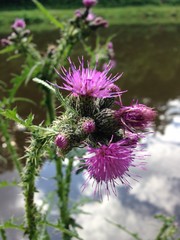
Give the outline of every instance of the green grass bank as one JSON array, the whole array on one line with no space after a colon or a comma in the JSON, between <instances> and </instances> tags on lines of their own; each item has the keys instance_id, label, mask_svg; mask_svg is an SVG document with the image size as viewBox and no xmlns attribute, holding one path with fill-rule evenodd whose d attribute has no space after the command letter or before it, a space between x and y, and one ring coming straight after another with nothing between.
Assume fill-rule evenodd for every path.
<instances>
[{"instance_id":1,"label":"green grass bank","mask_svg":"<svg viewBox=\"0 0 180 240\"><path fill-rule=\"evenodd\" d=\"M180 24L180 6L171 6L166 5L162 6L142 6L130 7L132 6L127 7L105 8L93 8L95 14L102 16L108 20L111 25L119 24L122 25L133 25L133 24L137 25L158 24ZM42 31L47 29L54 28L39 10L14 10L9 11L0 11L0 33L6 33L11 31L10 26L15 18L24 18L29 28L34 31ZM51 9L49 10L58 20L64 20L74 16L74 9Z\"/></svg>"}]
</instances>

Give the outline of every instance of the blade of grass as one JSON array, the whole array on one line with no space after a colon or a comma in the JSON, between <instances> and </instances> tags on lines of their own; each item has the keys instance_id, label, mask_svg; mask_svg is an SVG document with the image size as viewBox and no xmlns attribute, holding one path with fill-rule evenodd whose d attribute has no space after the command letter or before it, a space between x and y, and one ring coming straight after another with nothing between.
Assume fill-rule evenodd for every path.
<instances>
[{"instance_id":1,"label":"blade of grass","mask_svg":"<svg viewBox=\"0 0 180 240\"><path fill-rule=\"evenodd\" d=\"M33 2L37 7L50 21L57 27L61 29L65 28L64 27L62 23L60 22L52 15L51 14L41 3L36 0L33 0Z\"/></svg>"}]
</instances>

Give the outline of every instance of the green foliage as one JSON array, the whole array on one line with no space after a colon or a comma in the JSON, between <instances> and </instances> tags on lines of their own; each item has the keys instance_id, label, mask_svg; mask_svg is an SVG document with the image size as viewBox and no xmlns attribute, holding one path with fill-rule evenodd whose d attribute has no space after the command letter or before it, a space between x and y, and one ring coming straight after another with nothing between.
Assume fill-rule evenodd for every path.
<instances>
[{"instance_id":1,"label":"green foliage","mask_svg":"<svg viewBox=\"0 0 180 240\"><path fill-rule=\"evenodd\" d=\"M80 213L89 214L80 210L80 207L88 201L86 199L75 204L70 209L69 204L69 195L71 184L71 179L74 160L74 156L82 156L83 152L73 147L81 144L83 139L88 138L86 135L81 135L81 131L78 131L78 124L81 118L81 109L77 107L79 99L75 102L63 97L55 84L57 76L54 69L62 65L78 42L81 42L85 50L92 60L91 62L95 62L97 55L102 63L109 58L107 50L107 45L111 38L108 38L106 43L101 45L99 37L97 39L95 49L88 46L85 42L92 33L91 27L86 20L74 18L64 24L60 22L37 0L32 0L35 4L48 20L55 25L55 27L61 29L61 35L55 45L42 54L38 51L32 41L32 37L23 37L24 32L16 33L16 37L9 47L3 49L0 54L9 53L13 53L7 60L12 60L22 55L25 60L20 75L15 75L11 81L12 87L9 91L5 90L8 96L0 103L0 116L1 114L0 128L6 140L9 152L13 157L13 161L16 168L19 172L25 205L25 220L22 224L18 224L12 219L0 225L0 233L3 239L6 239L5 230L9 228L21 230L29 237L29 240L49 240L50 238L46 227L50 227L61 232L63 240L69 240L73 237L77 239L81 239L75 229L82 228L71 215ZM34 201L35 194L38 190L36 187L35 182L39 175L40 170L43 164L43 158L48 159L56 164L56 174L55 178L57 185L56 194L58 197L58 201L57 205L59 213L58 218L55 222L48 221L48 212L44 214ZM43 105L46 109L47 115L45 120L42 124L36 125L33 123L34 115L30 113L26 119L21 118L17 112L17 108L12 108L12 104L24 99L15 97L19 89L25 82L26 86L32 79L39 85L44 97L43 101ZM16 151L11 145L11 136L8 125L10 121L23 125L30 135L29 144L26 148L25 154L23 158L26 160L24 167L20 164L18 155ZM54 142L54 138L60 133L66 133L71 141L68 148L61 151L58 155ZM55 96L59 100L58 104L64 107L65 110L61 117L56 117L56 101ZM129 231L125 228L117 225L137 240L141 240L138 235ZM7 183L6 181L2 181L0 187L12 186L16 185L16 182ZM139 0L133 1L127 0L126 4L130 4L139 5L144 4ZM124 0L114 1L111 3L125 5ZM88 110L94 108L95 104L98 105L98 101L91 105L91 102ZM65 157L69 160L66 167L63 161ZM161 231L160 238L164 233L164 227ZM22 1L18 1L22 5L28 2ZM43 1L49 5L52 1ZM64 0L64 4L68 4L70 1ZM159 2L154 0L154 4L159 4ZM90 102L85 99L86 104ZM74 1L75 5L79 1ZM71 107L75 103L76 107ZM1 84L3 89L6 87ZM102 4L106 2L102 0Z\"/></svg>"},{"instance_id":2,"label":"green foliage","mask_svg":"<svg viewBox=\"0 0 180 240\"><path fill-rule=\"evenodd\" d=\"M32 126L32 122L34 117L31 113L26 120L23 120L17 113L16 108L12 109L14 110L6 109L1 109L0 107L0 114L8 119L15 121L15 122L20 124L28 128L31 128Z\"/></svg>"},{"instance_id":3,"label":"green foliage","mask_svg":"<svg viewBox=\"0 0 180 240\"><path fill-rule=\"evenodd\" d=\"M0 53L11 54L8 60L13 60L20 56L24 56L24 65L23 63L21 74L15 75L11 81L12 86L10 90L6 91L6 96L0 104L0 114L3 121L0 121L0 128L6 141L8 148L7 148L12 157L15 167L19 172L21 185L23 193L25 205L25 223L18 225L12 220L5 222L1 227L1 236L5 239L5 234L4 229L9 228L15 228L23 230L30 240L46 240L50 239L47 230L47 226L51 226L55 229L60 231L64 240L69 240L73 237L78 239L82 239L78 236L76 228L82 227L71 216L73 211L69 207L69 196L72 171L74 159L74 155L79 155L81 151L72 150L76 143L82 141L76 132L77 139L73 139L69 148L61 152L61 157L58 156L54 144L54 140L59 132L75 132L78 120L77 113L70 105L70 101L63 97L59 91L55 83L57 75L54 69L65 61L78 41L84 42L92 32L91 27L82 17L81 21L75 18L63 24L56 19L50 12L46 10L40 2L33 0L35 4L48 20L61 30L61 35L55 46L48 48L45 54L41 54L36 48L32 41L32 37L27 29L12 29L12 34L8 37L10 46L5 47ZM52 223L47 220L48 214L43 214L34 201L35 192L37 192L35 181L39 176L39 172L43 163L41 159L45 156L50 160L55 162L56 166L56 175L57 189L59 216L56 223ZM23 84L27 85L32 79L39 85L44 97L42 105L46 107L47 117L44 123L37 125L33 124L34 115L30 113L26 119L21 118L17 112L17 108L12 108L12 104L17 103L17 100L25 100L16 96L17 92ZM11 121L24 126L26 130L30 133L29 145L26 149L24 157L26 166L22 166L15 148L11 144L11 135L8 126ZM61 117L56 117L56 106L55 95L59 101L58 105L64 106L65 111ZM14 183L8 183L3 180L0 187L13 186ZM63 162L64 156L68 157L68 165L64 167ZM72 151L66 156L70 149ZM7 86L2 85L3 89ZM73 209L75 211L75 206Z\"/></svg>"},{"instance_id":4,"label":"green foliage","mask_svg":"<svg viewBox=\"0 0 180 240\"><path fill-rule=\"evenodd\" d=\"M175 238L176 233L178 232L178 228L175 222L175 217L167 217L163 215L156 215L155 218L161 221L163 224L156 238L154 239L157 240L174 240ZM178 239L180 240L180 238ZM177 238L176 240L178 240Z\"/></svg>"},{"instance_id":5,"label":"green foliage","mask_svg":"<svg viewBox=\"0 0 180 240\"><path fill-rule=\"evenodd\" d=\"M19 224L15 223L17 222L17 219L16 219L12 217L12 218L7 221L3 222L3 224L1 223L0 225L0 229L15 229L19 230L24 231L24 225L22 224L17 223Z\"/></svg>"},{"instance_id":6,"label":"green foliage","mask_svg":"<svg viewBox=\"0 0 180 240\"><path fill-rule=\"evenodd\" d=\"M50 20L50 22L51 22L57 27L61 29L65 28L64 27L62 23L56 20L56 18L54 18L54 16L50 14L50 12L46 10L46 8L39 2L35 0L33 0L33 4L34 2L35 4L39 9L46 17L46 18Z\"/></svg>"},{"instance_id":7,"label":"green foliage","mask_svg":"<svg viewBox=\"0 0 180 240\"><path fill-rule=\"evenodd\" d=\"M159 215L155 215L155 218L161 221L163 224L158 233L157 236L154 237L154 240L180 240L180 238L177 239L176 236L177 232L178 234L179 232L178 228L175 222L175 217L167 217L161 214ZM139 237L140 236L136 233L133 233L128 229L120 224L115 223L107 219L108 222L118 228L122 230L132 237L134 239L139 240L143 240L143 238Z\"/></svg>"},{"instance_id":8,"label":"green foliage","mask_svg":"<svg viewBox=\"0 0 180 240\"><path fill-rule=\"evenodd\" d=\"M1 50L0 49L0 54L3 54L12 52L16 49L14 45L9 45L11 46L8 46L5 48Z\"/></svg>"},{"instance_id":9,"label":"green foliage","mask_svg":"<svg viewBox=\"0 0 180 240\"><path fill-rule=\"evenodd\" d=\"M122 230L132 237L134 239L138 240L142 240L142 237L141 239L137 233L134 233L129 230L125 227L120 224L115 223L110 220L107 219L107 223L108 222L118 228Z\"/></svg>"},{"instance_id":10,"label":"green foliage","mask_svg":"<svg viewBox=\"0 0 180 240\"><path fill-rule=\"evenodd\" d=\"M42 85L51 91L55 94L56 91L55 90L52 86L43 80L42 80L38 78L34 78L33 81L37 83Z\"/></svg>"},{"instance_id":11,"label":"green foliage","mask_svg":"<svg viewBox=\"0 0 180 240\"><path fill-rule=\"evenodd\" d=\"M17 181L9 182L5 181L1 181L0 184L0 189L6 187L18 186L18 182Z\"/></svg>"},{"instance_id":12,"label":"green foliage","mask_svg":"<svg viewBox=\"0 0 180 240\"><path fill-rule=\"evenodd\" d=\"M67 235L65 236L73 237L77 239L81 240L83 239L79 237L77 233L69 230L63 227L63 226L59 221L57 224L49 223L51 222L46 222L46 225L52 227L57 230L65 234ZM71 239L70 237L69 239Z\"/></svg>"},{"instance_id":13,"label":"green foliage","mask_svg":"<svg viewBox=\"0 0 180 240\"><path fill-rule=\"evenodd\" d=\"M7 239L5 230L4 229L0 229L0 235L2 238L2 240L6 240Z\"/></svg>"}]
</instances>

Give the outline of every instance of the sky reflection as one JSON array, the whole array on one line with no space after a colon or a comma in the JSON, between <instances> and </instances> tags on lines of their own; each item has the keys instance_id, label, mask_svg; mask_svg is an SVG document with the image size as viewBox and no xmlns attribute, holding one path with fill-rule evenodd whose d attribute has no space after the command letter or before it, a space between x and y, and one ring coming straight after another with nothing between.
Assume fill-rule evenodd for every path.
<instances>
[{"instance_id":1,"label":"sky reflection","mask_svg":"<svg viewBox=\"0 0 180 240\"><path fill-rule=\"evenodd\" d=\"M105 197L101 203L96 201L86 204L82 208L84 211L90 213L89 215L80 215L74 216L83 227L79 232L82 237L87 240L97 239L100 240L108 240L112 238L115 240L123 239L124 240L130 240L132 238L106 221L107 219L125 226L133 232L137 232L142 236L144 240L153 238L162 224L152 217L156 214L161 213L169 215L175 215L179 223L180 221L180 191L179 193L180 185L179 163L180 149L180 116L179 112L180 100L176 99L167 103L166 108L163 114L163 122L166 122L163 133L157 132L149 137L146 143L147 153L151 155L147 158L147 170L136 172L143 177L138 182L132 181L132 189L126 188L122 186L118 188L118 198L111 196L109 200ZM19 187L7 187L0 190L0 199L1 205L0 212L1 220L8 220L12 215L19 217L23 215L23 198ZM47 161L44 165L41 171L41 175L36 184L39 191L36 195L35 199L37 204L41 206L48 195L56 189L54 178L55 174L55 168L54 164ZM93 199L93 187L89 184L85 190L81 192L81 187L84 181L84 177L81 173L80 175L73 175L72 183L71 198L74 202L82 197L89 196ZM7 171L0 175L0 180L13 180L17 178L16 171ZM8 239L16 240L25 239L18 231L8 231ZM56 220L58 214L54 203L49 217ZM59 233L50 230L53 240L59 239ZM45 203L43 209L44 212L48 209L49 204ZM57 202L56 196L53 202Z\"/></svg>"},{"instance_id":2,"label":"sky reflection","mask_svg":"<svg viewBox=\"0 0 180 240\"><path fill-rule=\"evenodd\" d=\"M78 231L82 237L87 240L97 239L100 240L118 239L129 240L132 238L106 221L107 219L125 226L133 232L137 232L142 236L144 240L153 238L161 224L152 217L158 213L170 215L175 215L180 223L180 191L179 159L180 153L180 117L179 112L180 100L169 101L166 106L163 119L168 118L168 122L165 126L163 133L157 132L148 138L146 143L147 147L147 151L150 155L147 159L147 171L137 171L143 177L137 182L132 182L132 189L126 188L122 186L118 188L118 198L111 196L109 200L105 197L102 202L87 203L82 209L87 212L91 215L79 215L75 216L77 220L84 228ZM1 219L7 220L13 215L19 218L23 213L23 197L18 187L8 187L0 190L0 198L1 206L0 213ZM37 181L37 187L40 191L35 195L36 202L40 207L49 194L56 189L55 182L53 178L55 174L55 168L54 164L47 161L42 168L40 177ZM71 197L74 202L82 197L89 196L93 199L93 187L89 184L82 194L80 189L84 181L82 173L79 175L73 175ZM1 180L13 180L17 178L15 171L8 171L0 175ZM8 239L17 240L24 239L20 233L16 231L8 231ZM57 216L57 210L54 203L50 217L55 220ZM59 233L51 232L53 236L53 240L59 239ZM49 204L45 203L43 208L43 212L47 210ZM57 203L57 197L53 200Z\"/></svg>"},{"instance_id":3,"label":"sky reflection","mask_svg":"<svg viewBox=\"0 0 180 240\"><path fill-rule=\"evenodd\" d=\"M116 240L121 239L128 240L133 239L125 233L111 225L104 220L107 218L125 226L133 232L137 232L145 239L153 239L158 230L160 223L152 217L156 214L162 213L168 215L175 215L178 221L180 222L180 201L179 203L180 195L179 189L180 189L179 159L180 153L180 118L178 110L180 101L178 100L168 102L166 114L173 113L172 121L166 125L164 134L157 132L154 136L149 138L147 144L147 152L151 154L147 161L148 162L147 171L141 173L142 179L138 182L132 183L133 189L128 189L121 187L119 189L119 195L118 199L113 197L108 201L106 198L100 205L99 203L89 204L83 207L83 210L91 212L93 215L85 216L79 216L78 219L83 225L84 229L80 232L82 237L88 240L92 239L109 240L111 237Z\"/></svg>"},{"instance_id":4,"label":"sky reflection","mask_svg":"<svg viewBox=\"0 0 180 240\"><path fill-rule=\"evenodd\" d=\"M112 196L109 200L105 197L101 203L95 202L86 204L82 209L87 212L92 213L89 215L76 215L75 217L84 229L79 230L80 236L86 240L98 239L99 240L119 239L128 240L132 240L132 238L106 221L106 219L122 224L132 231L140 233L144 240L148 239L152 239L157 232L161 224L152 217L158 213L170 215L175 215L178 222L180 223L180 176L179 172L180 150L180 99L176 97L179 96L180 83L179 78L180 43L179 32L179 26L174 27L174 30L162 26L143 27L114 26L106 32L107 35L117 33L117 37L113 38L118 65L116 70L125 72L123 77L119 83L121 88L128 91L124 96L128 104L134 98L148 100L148 104L158 108L160 113L156 133L148 138L146 144L147 148L147 152L150 156L147 159L147 170L137 172L143 177L137 182L132 181L132 190L122 186L118 188L118 198ZM0 221L9 219L13 215L17 217L23 216L24 211L23 208L24 204L22 195L19 187L7 187L0 189ZM47 161L44 165L41 171L41 176L37 181L37 187L39 191L35 197L37 205L41 206L50 193L56 189L54 178L55 174L55 168L54 164ZM84 181L83 174L78 175L73 175L72 183L71 196L72 201L77 201L82 197L88 196L93 198L93 189L90 184L82 193L81 188ZM8 62L4 61L4 56L1 56L1 78L7 83L9 83L10 73L20 71L21 60L12 61ZM35 114L37 122L41 122L43 118L43 114L41 105L32 106L28 103L24 103L18 106L19 113L22 117L26 117L30 110ZM37 87L32 81L27 89L25 86L19 93L20 97L27 97L38 103L41 99ZM39 47L43 50L47 44L46 39L52 43L59 32L39 33L35 38ZM10 181L17 178L17 174L14 170L8 171L6 171L0 174L0 180L5 180ZM13 230L8 232L8 240L25 240L21 233ZM15 139L20 149L24 143L24 138L21 131L19 134ZM50 218L56 220L58 213L54 203L51 212ZM52 240L59 240L59 233L50 230ZM77 56L82 50L78 46L75 51ZM49 204L45 203L42 211L46 211ZM55 197L54 202L58 199Z\"/></svg>"}]
</instances>

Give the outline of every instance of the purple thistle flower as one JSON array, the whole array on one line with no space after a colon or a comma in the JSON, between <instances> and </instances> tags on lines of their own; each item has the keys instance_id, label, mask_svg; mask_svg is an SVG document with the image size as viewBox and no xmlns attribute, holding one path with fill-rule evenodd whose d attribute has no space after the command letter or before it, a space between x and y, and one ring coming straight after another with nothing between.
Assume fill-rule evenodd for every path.
<instances>
[{"instance_id":1,"label":"purple thistle flower","mask_svg":"<svg viewBox=\"0 0 180 240\"><path fill-rule=\"evenodd\" d=\"M107 21L101 17L97 17L91 22L90 27L93 29L97 29L98 27L102 27L107 28L109 25Z\"/></svg>"},{"instance_id":2,"label":"purple thistle flower","mask_svg":"<svg viewBox=\"0 0 180 240\"><path fill-rule=\"evenodd\" d=\"M77 18L81 18L83 15L83 14L81 10L82 9L78 9L75 11L75 15Z\"/></svg>"},{"instance_id":3,"label":"purple thistle flower","mask_svg":"<svg viewBox=\"0 0 180 240\"><path fill-rule=\"evenodd\" d=\"M82 128L85 133L89 134L95 131L95 123L93 119L91 120L87 120L82 124Z\"/></svg>"},{"instance_id":4,"label":"purple thistle flower","mask_svg":"<svg viewBox=\"0 0 180 240\"><path fill-rule=\"evenodd\" d=\"M137 150L136 148L139 138L136 134L132 134L127 137L115 143L110 142L109 145L102 145L98 148L89 147L88 152L89 156L86 157L84 165L87 170L88 176L87 181L93 178L96 183L95 193L102 197L102 189L104 185L105 191L108 196L111 191L116 195L116 186L118 183L118 179L123 184L129 185L129 181L128 183L127 177L131 177L129 170L130 167L136 167L141 165L139 164L135 164L134 161Z\"/></svg>"},{"instance_id":5,"label":"purple thistle flower","mask_svg":"<svg viewBox=\"0 0 180 240\"><path fill-rule=\"evenodd\" d=\"M24 20L22 19L16 19L12 25L12 27L11 25L12 29L22 28L23 30L26 26L26 24Z\"/></svg>"},{"instance_id":6,"label":"purple thistle flower","mask_svg":"<svg viewBox=\"0 0 180 240\"><path fill-rule=\"evenodd\" d=\"M55 139L55 144L61 149L65 149L66 148L68 144L68 140L66 136L62 134L58 134Z\"/></svg>"},{"instance_id":7,"label":"purple thistle flower","mask_svg":"<svg viewBox=\"0 0 180 240\"><path fill-rule=\"evenodd\" d=\"M6 46L11 45L12 42L9 40L4 38L0 40L1 46L5 47Z\"/></svg>"},{"instance_id":8,"label":"purple thistle flower","mask_svg":"<svg viewBox=\"0 0 180 240\"><path fill-rule=\"evenodd\" d=\"M125 128L132 131L135 130L144 130L154 121L156 114L156 113L153 109L142 104L133 104L135 105L122 107L120 109L115 112L115 116L118 120L121 125Z\"/></svg>"},{"instance_id":9,"label":"purple thistle flower","mask_svg":"<svg viewBox=\"0 0 180 240\"><path fill-rule=\"evenodd\" d=\"M84 0L82 1L84 6L88 8L89 8L97 4L97 0Z\"/></svg>"},{"instance_id":10,"label":"purple thistle flower","mask_svg":"<svg viewBox=\"0 0 180 240\"><path fill-rule=\"evenodd\" d=\"M95 18L95 14L94 14L91 12L89 12L86 18L86 21L90 22L94 20Z\"/></svg>"},{"instance_id":11,"label":"purple thistle flower","mask_svg":"<svg viewBox=\"0 0 180 240\"><path fill-rule=\"evenodd\" d=\"M109 49L113 49L113 43L111 42L110 41L107 45L108 50Z\"/></svg>"},{"instance_id":12,"label":"purple thistle flower","mask_svg":"<svg viewBox=\"0 0 180 240\"><path fill-rule=\"evenodd\" d=\"M116 92L112 91L110 86L121 77L122 73L121 75L116 75L113 77L110 75L109 77L108 74L110 70L111 69L110 64L101 72L96 70L96 66L94 69L90 69L89 65L88 63L88 67L84 67L84 63L83 58L81 62L80 60L80 65L78 69L72 62L69 58L70 66L70 68L68 72L64 67L61 67L61 70L62 74L61 74L57 72L59 75L65 82L62 87L58 86L59 88L64 89L71 92L74 96L86 96L100 98L106 98L115 97L119 96L122 92Z\"/></svg>"}]
</instances>

